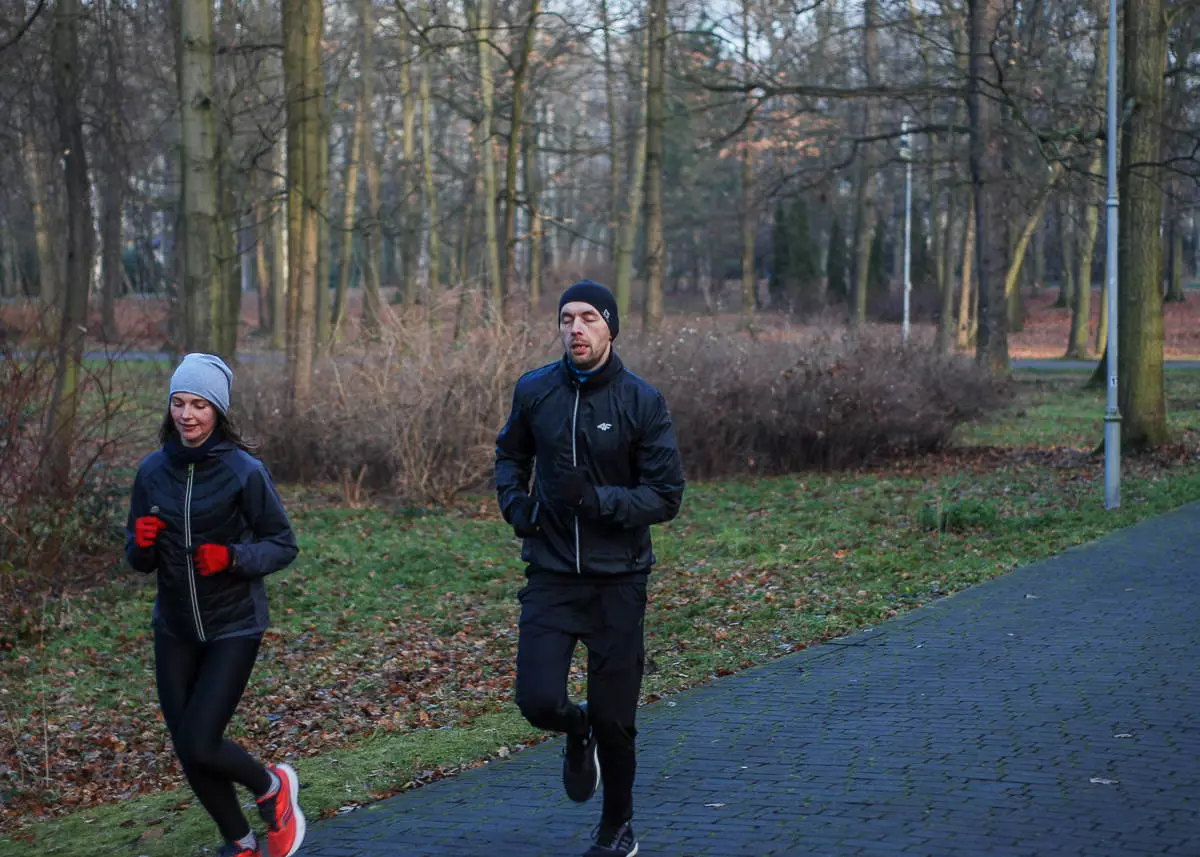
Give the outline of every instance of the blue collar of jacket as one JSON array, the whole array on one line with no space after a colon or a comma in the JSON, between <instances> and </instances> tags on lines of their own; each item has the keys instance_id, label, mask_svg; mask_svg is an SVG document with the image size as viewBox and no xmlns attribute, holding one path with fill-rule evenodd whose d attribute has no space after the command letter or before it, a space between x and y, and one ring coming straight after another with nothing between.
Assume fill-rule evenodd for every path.
<instances>
[{"instance_id":1,"label":"blue collar of jacket","mask_svg":"<svg viewBox=\"0 0 1200 857\"><path fill-rule=\"evenodd\" d=\"M180 466L197 463L225 451L232 446L228 441L223 432L216 429L204 443L196 447L185 446L177 435L169 438L165 443L163 449L171 463Z\"/></svg>"},{"instance_id":2,"label":"blue collar of jacket","mask_svg":"<svg viewBox=\"0 0 1200 857\"><path fill-rule=\"evenodd\" d=\"M605 364L597 369L587 373L579 373L564 353L562 364L567 382L574 387L581 387L585 386L589 389L594 389L607 385L623 371L624 366L614 349Z\"/></svg>"}]
</instances>

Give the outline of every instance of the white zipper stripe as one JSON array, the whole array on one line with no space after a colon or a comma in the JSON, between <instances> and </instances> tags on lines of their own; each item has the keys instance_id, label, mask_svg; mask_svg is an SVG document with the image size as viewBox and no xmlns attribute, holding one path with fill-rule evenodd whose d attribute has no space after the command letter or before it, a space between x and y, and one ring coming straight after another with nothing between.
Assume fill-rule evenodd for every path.
<instances>
[{"instance_id":1,"label":"white zipper stripe","mask_svg":"<svg viewBox=\"0 0 1200 857\"><path fill-rule=\"evenodd\" d=\"M573 467L578 465L577 458L576 435L577 417L580 394L579 388L577 386L572 416L571 432L572 462ZM581 575L581 559L580 538L579 517L577 510L574 515L576 573Z\"/></svg>"},{"instance_id":2,"label":"white zipper stripe","mask_svg":"<svg viewBox=\"0 0 1200 857\"><path fill-rule=\"evenodd\" d=\"M206 640L202 623L195 580L195 574L192 556L191 507L194 471L194 464L189 464L187 485L185 497L184 517L185 537L185 554L188 573L188 580L189 588L198 638L202 642Z\"/></svg>"}]
</instances>

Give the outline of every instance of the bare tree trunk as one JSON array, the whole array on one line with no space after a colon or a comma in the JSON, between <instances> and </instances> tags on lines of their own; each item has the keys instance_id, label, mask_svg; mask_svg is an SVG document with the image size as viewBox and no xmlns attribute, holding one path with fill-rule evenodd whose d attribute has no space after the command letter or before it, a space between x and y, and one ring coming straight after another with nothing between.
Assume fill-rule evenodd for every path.
<instances>
[{"instance_id":1,"label":"bare tree trunk","mask_svg":"<svg viewBox=\"0 0 1200 857\"><path fill-rule=\"evenodd\" d=\"M178 0L180 7L180 58L178 81L181 110L181 142L183 166L183 226L181 236L183 247L184 348L189 351L209 351L212 347L213 318L212 311L214 298L222 287L217 230L218 216L217 145L215 115L216 96L213 73L212 8L208 0Z\"/></svg>"},{"instance_id":2,"label":"bare tree trunk","mask_svg":"<svg viewBox=\"0 0 1200 857\"><path fill-rule=\"evenodd\" d=\"M470 265L472 234L480 198L483 194L482 153L479 153L473 165L471 190L466 206L466 216L461 238L460 255L460 272L459 285L460 297L457 308L454 333L454 342L460 342L467 330L469 322L468 317L473 312L474 294Z\"/></svg>"},{"instance_id":3,"label":"bare tree trunk","mask_svg":"<svg viewBox=\"0 0 1200 857\"><path fill-rule=\"evenodd\" d=\"M1042 222L1049 195L1062 172L1061 164L1056 164L1047 185L1042 189L1034 211L1027 220L1013 249L1004 283L1006 302L1008 314L1008 331L1019 331L1023 323L1023 307L1020 297L1020 277L1025 264L1025 259L1034 235Z\"/></svg>"},{"instance_id":4,"label":"bare tree trunk","mask_svg":"<svg viewBox=\"0 0 1200 857\"><path fill-rule=\"evenodd\" d=\"M1099 311L1098 326L1095 341L1095 353L1105 355L1107 351L1108 331L1108 279L1105 275L1101 281L1101 287L1099 297ZM1097 370L1100 376L1099 385L1103 386L1107 381L1107 369L1101 364Z\"/></svg>"},{"instance_id":5,"label":"bare tree trunk","mask_svg":"<svg viewBox=\"0 0 1200 857\"><path fill-rule=\"evenodd\" d=\"M285 331L285 356L288 368L290 390L294 364L297 358L297 326L296 318L300 285L299 273L302 267L302 244L306 186L304 175L304 135L306 128L307 97L303 67L307 48L304 29L304 0L281 1L281 17L283 36L283 63L286 117L287 243L287 301Z\"/></svg>"},{"instance_id":6,"label":"bare tree trunk","mask_svg":"<svg viewBox=\"0 0 1200 857\"><path fill-rule=\"evenodd\" d=\"M1076 299L1076 236L1075 219L1070 197L1064 195L1058 206L1058 232L1061 258L1062 280L1059 287L1059 295L1053 307L1060 308L1074 306Z\"/></svg>"},{"instance_id":7,"label":"bare tree trunk","mask_svg":"<svg viewBox=\"0 0 1200 857\"><path fill-rule=\"evenodd\" d=\"M316 345L316 310L319 267L319 206L321 198L322 112L322 80L320 48L323 26L323 8L321 0L285 0L283 14L285 78L287 82L289 210L289 267L288 324L287 348L290 396L294 403L302 406L310 396Z\"/></svg>"},{"instance_id":8,"label":"bare tree trunk","mask_svg":"<svg viewBox=\"0 0 1200 857\"><path fill-rule=\"evenodd\" d=\"M1193 9L1185 7L1188 11L1181 13L1182 21L1175 31L1173 49L1172 78L1168 95L1167 116L1174 117L1187 115L1188 75L1183 71L1189 68L1190 57L1196 48L1197 36L1200 31L1200 17ZM1168 280L1165 302L1173 303L1185 301L1185 274L1183 233L1186 215L1181 195L1184 191L1183 183L1173 179L1167 186L1167 224L1169 231L1169 242L1167 265ZM1189 153L1188 136L1176 133L1169 136L1165 144L1167 156Z\"/></svg>"},{"instance_id":9,"label":"bare tree trunk","mask_svg":"<svg viewBox=\"0 0 1200 857\"><path fill-rule=\"evenodd\" d=\"M856 183L856 202L853 297L850 306L850 326L860 326L866 323L870 251L875 235L877 215L874 200L876 173L873 161L874 148L868 143L863 146ZM877 0L864 0L863 59L863 71L867 87L874 85L878 64L878 49L876 25ZM866 137L872 133L874 111L871 101L867 99L862 106L862 123L861 136Z\"/></svg>"},{"instance_id":10,"label":"bare tree trunk","mask_svg":"<svg viewBox=\"0 0 1200 857\"><path fill-rule=\"evenodd\" d=\"M101 245L102 321L101 338L108 343L119 342L120 336L116 318L116 301L120 295L124 276L124 266L122 256L122 234L123 180L115 172L115 165L111 161L102 182L103 190L101 197Z\"/></svg>"},{"instance_id":11,"label":"bare tree trunk","mask_svg":"<svg viewBox=\"0 0 1200 857\"><path fill-rule=\"evenodd\" d=\"M363 96L366 92L362 82L368 72L364 70L359 89L359 97L351 133L346 152L340 257L332 320L332 336L334 341L340 341L341 334L354 260L354 239L357 216L357 192L359 180L359 169L365 133Z\"/></svg>"},{"instance_id":12,"label":"bare tree trunk","mask_svg":"<svg viewBox=\"0 0 1200 857\"><path fill-rule=\"evenodd\" d=\"M237 235L237 251L240 262L239 269L239 279L240 295L254 290L257 296L258 287L256 274L257 216L255 206L251 206L241 221ZM257 189L260 184L260 177L255 173L250 176L250 195L257 199L261 195L261 191ZM255 331L261 314L261 308L256 295Z\"/></svg>"},{"instance_id":13,"label":"bare tree trunk","mask_svg":"<svg viewBox=\"0 0 1200 857\"><path fill-rule=\"evenodd\" d=\"M1033 254L1032 277L1032 292L1038 295L1045 285L1046 273L1046 242L1044 220L1043 216L1043 222L1034 233L1031 250Z\"/></svg>"},{"instance_id":14,"label":"bare tree trunk","mask_svg":"<svg viewBox=\"0 0 1200 857\"><path fill-rule=\"evenodd\" d=\"M628 192L619 216L617 244L615 251L615 295L620 316L628 317L631 302L633 255L640 207L643 202L643 185L646 173L647 125L643 109L635 121L637 129L633 149L633 155ZM637 91L641 104L647 103L646 85L649 43L649 34L645 33L642 40L642 47L637 76Z\"/></svg>"},{"instance_id":15,"label":"bare tree trunk","mask_svg":"<svg viewBox=\"0 0 1200 857\"><path fill-rule=\"evenodd\" d=\"M168 158L169 185L181 188L176 204L163 213L164 261L162 284L167 304L167 342L173 350L180 349L186 338L186 322L182 288L183 254L184 250L183 227L183 179L182 146L177 146L174 153L179 156ZM178 38L172 40L176 47L176 56L180 56L181 48ZM171 3L172 14L177 18L178 3ZM176 26L173 31L178 34L180 28Z\"/></svg>"},{"instance_id":16,"label":"bare tree trunk","mask_svg":"<svg viewBox=\"0 0 1200 857\"><path fill-rule=\"evenodd\" d=\"M713 315L716 311L716 305L712 291L712 264L711 253L705 251L704 236L701 227L694 227L692 237L693 251L691 255L692 259L692 270L693 288L700 293L704 306L705 315Z\"/></svg>"},{"instance_id":17,"label":"bare tree trunk","mask_svg":"<svg viewBox=\"0 0 1200 857\"><path fill-rule=\"evenodd\" d=\"M970 202L962 253L961 276L957 330L957 346L962 350L968 349L972 343L976 329L973 322L974 316L972 311L977 305L978 296L973 295L972 282L975 271L975 234L977 226L974 186L967 189Z\"/></svg>"},{"instance_id":18,"label":"bare tree trunk","mask_svg":"<svg viewBox=\"0 0 1200 857\"><path fill-rule=\"evenodd\" d=\"M16 248L17 242L6 217L0 220L0 298L14 298L18 293L17 285L18 277L16 261ZM0 342L4 336L4 326L0 321Z\"/></svg>"},{"instance_id":19,"label":"bare tree trunk","mask_svg":"<svg viewBox=\"0 0 1200 857\"><path fill-rule=\"evenodd\" d=\"M940 136L937 132L931 132L928 136L927 182L930 208L930 252L933 260L935 281L941 301L941 309L935 347L940 351L948 350L950 334L953 326L953 289L948 286L951 276L948 272L949 251L943 251L943 243L950 241L952 234L950 225L953 221L953 209L956 196L952 181L948 190L950 210L943 226L939 221L941 191L937 183L938 174L936 152ZM916 0L909 0L908 5L911 18L920 39L918 50L922 60L925 84L933 85L933 66L930 59L930 42ZM936 116L936 100L931 96L926 103L927 116ZM951 158L951 177L953 177L953 158ZM961 124L961 120L956 116L956 124Z\"/></svg>"},{"instance_id":20,"label":"bare tree trunk","mask_svg":"<svg viewBox=\"0 0 1200 857\"><path fill-rule=\"evenodd\" d=\"M428 240L429 268L428 272L431 312L436 305L436 296L441 290L441 245L438 206L434 171L431 84L433 57L432 51L422 63L420 90L422 125L422 148L426 214L429 223ZM430 5L433 0L422 0L420 5L422 26L427 32L430 22Z\"/></svg>"},{"instance_id":21,"label":"bare tree trunk","mask_svg":"<svg viewBox=\"0 0 1200 857\"><path fill-rule=\"evenodd\" d=\"M530 220L529 271L529 312L536 316L541 296L542 259L543 247L542 235L543 228L540 204L541 182L538 167L538 155L539 137L537 121L526 126L526 139L523 147L524 161L524 184Z\"/></svg>"},{"instance_id":22,"label":"bare tree trunk","mask_svg":"<svg viewBox=\"0 0 1200 857\"><path fill-rule=\"evenodd\" d=\"M1184 283L1185 277L1183 231L1185 214L1178 200L1173 197L1167 203L1167 222L1169 233L1169 241L1167 265L1167 289L1164 301L1170 303L1185 301Z\"/></svg>"},{"instance_id":23,"label":"bare tree trunk","mask_svg":"<svg viewBox=\"0 0 1200 857\"><path fill-rule=\"evenodd\" d=\"M20 293L20 275L17 262L18 248L19 243L14 234L13 228L5 219L4 228L0 232L0 260L3 264L0 268L0 297L7 298L16 298ZM3 339L3 326L0 322L0 339Z\"/></svg>"},{"instance_id":24,"label":"bare tree trunk","mask_svg":"<svg viewBox=\"0 0 1200 857\"><path fill-rule=\"evenodd\" d=\"M1119 341L1119 402L1123 420L1122 443L1133 448L1160 446L1168 440L1163 375L1162 249L1160 228L1163 206L1160 163L1163 151L1162 129L1167 42L1166 14L1162 0L1125 0L1124 99L1133 109L1122 129L1119 180L1122 209L1119 221L1120 238Z\"/></svg>"},{"instance_id":25,"label":"bare tree trunk","mask_svg":"<svg viewBox=\"0 0 1200 857\"><path fill-rule=\"evenodd\" d=\"M402 234L400 238L402 290L404 304L410 306L417 302L419 292L417 279L421 230L421 214L417 189L415 154L416 150L415 127L417 104L413 96L412 73L413 54L409 42L409 17L403 14L399 19L399 84L402 114L402 142L403 164L401 175L404 198L402 224Z\"/></svg>"},{"instance_id":26,"label":"bare tree trunk","mask_svg":"<svg viewBox=\"0 0 1200 857\"><path fill-rule=\"evenodd\" d=\"M935 164L938 135L930 134L927 150L929 162L927 176L929 208L929 251L933 267L934 282L943 303L946 303L945 292L950 291L949 305L952 314L953 308L953 288L948 285L950 279L945 270L944 263L947 255L943 250L943 242L950 237L949 230L944 228L943 217L950 222L955 201L955 195L953 185L948 189L946 205L943 210L942 201L943 190L938 183L938 171ZM953 326L952 320L946 330L951 330ZM918 217L914 209L913 217Z\"/></svg>"},{"instance_id":27,"label":"bare tree trunk","mask_svg":"<svg viewBox=\"0 0 1200 857\"><path fill-rule=\"evenodd\" d=\"M755 267L756 217L753 160L753 122L747 121L743 142L741 181L742 293L742 308L743 324L749 325L752 321L756 306L757 274ZM751 78L750 34L752 15L752 0L743 0L742 7L742 61L743 83L747 85ZM747 89L746 108L748 114L753 108L752 97Z\"/></svg>"},{"instance_id":28,"label":"bare tree trunk","mask_svg":"<svg viewBox=\"0 0 1200 857\"><path fill-rule=\"evenodd\" d=\"M600 0L599 6L603 40L603 59L605 79L606 107L609 129L609 166L610 170L609 227L608 241L609 257L615 270L619 243L619 225L621 218L621 208L620 189L622 166L619 141L619 117L616 95L616 76L612 60L611 39L611 25L607 0ZM622 307L618 295L618 312L624 312L627 307Z\"/></svg>"},{"instance_id":29,"label":"bare tree trunk","mask_svg":"<svg viewBox=\"0 0 1200 857\"><path fill-rule=\"evenodd\" d=\"M315 347L318 356L327 356L332 342L332 317L330 285L332 274L330 211L331 190L329 176L329 138L333 121L325 106L326 102L323 91L317 113L319 128L318 146L319 150L316 163L317 177L317 269L315 289L316 333Z\"/></svg>"},{"instance_id":30,"label":"bare tree trunk","mask_svg":"<svg viewBox=\"0 0 1200 857\"><path fill-rule=\"evenodd\" d=\"M288 291L291 281L289 266L289 221L287 200L290 196L287 186L286 172L287 146L286 139L282 139L277 143L275 164L279 174L275 182L278 192L277 201L271 209L272 258L273 262L271 271L272 283L271 287L272 309L271 347L278 350L284 348L288 323Z\"/></svg>"},{"instance_id":31,"label":"bare tree trunk","mask_svg":"<svg viewBox=\"0 0 1200 857\"><path fill-rule=\"evenodd\" d=\"M667 17L668 9L666 0L649 0L649 42L646 120L647 130L646 157L646 220L647 276L643 309L643 324L648 331L656 331L661 327L663 316L663 281L666 256L665 238L663 233L662 186L664 163L664 126L665 55L667 39Z\"/></svg>"},{"instance_id":32,"label":"bare tree trunk","mask_svg":"<svg viewBox=\"0 0 1200 857\"><path fill-rule=\"evenodd\" d=\"M1078 274L1075 279L1075 299L1072 308L1072 319L1066 358L1085 358L1090 356L1088 347L1093 257L1098 237L1100 204L1090 199L1085 199L1084 222L1078 262ZM1102 167L1102 155L1098 151L1092 160L1089 170L1090 175L1098 174Z\"/></svg>"},{"instance_id":33,"label":"bare tree trunk","mask_svg":"<svg viewBox=\"0 0 1200 857\"><path fill-rule=\"evenodd\" d=\"M42 305L50 312L57 313L63 291L59 271L59 262L55 248L52 214L47 178L38 150L30 130L22 135L22 144L27 181L30 188L39 276L39 295Z\"/></svg>"},{"instance_id":34,"label":"bare tree trunk","mask_svg":"<svg viewBox=\"0 0 1200 857\"><path fill-rule=\"evenodd\" d=\"M971 146L970 157L973 185L975 190L976 264L978 287L978 329L976 356L978 362L998 375L1009 372L1005 296L1003 239L999 219L1003 216L1005 201L1002 179L1000 142L996 128L997 107L990 90L994 83L993 49L1002 8L1000 0L968 0L970 50L968 92Z\"/></svg>"},{"instance_id":35,"label":"bare tree trunk","mask_svg":"<svg viewBox=\"0 0 1200 857\"><path fill-rule=\"evenodd\" d=\"M238 260L238 242L236 229L238 225L236 196L233 185L236 168L231 150L232 141L225 124L221 122L221 129L218 133L217 159L218 169L218 216L216 226L218 270L213 298L212 315L213 329L211 338L213 350L228 361L232 361L236 353L240 323L241 295L241 281Z\"/></svg>"},{"instance_id":36,"label":"bare tree trunk","mask_svg":"<svg viewBox=\"0 0 1200 857\"><path fill-rule=\"evenodd\" d=\"M304 391L303 399L307 397L306 386L311 385L312 365L321 348L322 338L327 336L328 315L329 281L328 223L329 186L328 181L328 126L325 107L324 78L321 62L321 47L324 33L323 24L324 0L305 0L306 82L308 92L306 118L308 126L304 150L305 157L304 174L308 187L305 197L308 205L304 210L306 236L304 240L303 273L304 281L312 284L301 291L300 313L298 317L300 358L296 365L298 378L305 373L306 380L295 389Z\"/></svg>"},{"instance_id":37,"label":"bare tree trunk","mask_svg":"<svg viewBox=\"0 0 1200 857\"><path fill-rule=\"evenodd\" d=\"M254 277L257 299L257 321L255 332L260 336L268 338L268 345L274 346L270 339L275 327L275 290L278 285L274 278L281 261L281 254L275 242L274 234L275 222L274 217L276 192L281 199L286 190L286 184L279 181L286 144L272 140L261 153L261 167L252 174L251 185L255 196L253 204L248 206L252 212L254 257L250 262ZM258 0L252 7L256 26L267 28L272 26L272 6L268 0ZM277 53L262 68L262 74L278 85L282 68L281 59Z\"/></svg>"},{"instance_id":38,"label":"bare tree trunk","mask_svg":"<svg viewBox=\"0 0 1200 857\"><path fill-rule=\"evenodd\" d=\"M211 315L213 327L211 338L213 350L231 362L236 354L240 324L242 288L239 255L241 240L241 221L239 199L244 193L245 177L239 174L234 148L233 122L227 113L237 85L231 60L225 48L234 44L237 38L237 18L239 13L233 0L220 0L216 42L223 54L219 62L214 62L214 92L218 104L224 106L216 127L217 219L215 226L218 270L213 294Z\"/></svg>"},{"instance_id":39,"label":"bare tree trunk","mask_svg":"<svg viewBox=\"0 0 1200 857\"><path fill-rule=\"evenodd\" d=\"M116 302L121 292L124 278L124 267L122 255L122 214L124 195L125 173L119 109L122 102L122 80L118 66L118 55L121 43L120 22L115 18L111 1L100 5L104 18L103 34L106 66L104 99L105 115L103 130L104 168L101 222L102 339L107 342L116 342L119 338L116 316Z\"/></svg>"},{"instance_id":40,"label":"bare tree trunk","mask_svg":"<svg viewBox=\"0 0 1200 857\"><path fill-rule=\"evenodd\" d=\"M272 286L270 264L268 257L268 250L271 245L270 226L271 210L268 202L259 202L255 207L255 275L258 309L258 321L257 330L259 334L269 335L272 328Z\"/></svg>"},{"instance_id":41,"label":"bare tree trunk","mask_svg":"<svg viewBox=\"0 0 1200 857\"><path fill-rule=\"evenodd\" d=\"M939 242L936 258L941 259L937 264L941 271L940 311L935 342L936 351L943 353L949 351L955 334L954 302L956 293L953 278L953 262L952 255L954 243L953 225L957 216L958 191L952 185L948 192L946 224L944 231L935 222L933 231L942 233L943 237Z\"/></svg>"},{"instance_id":42,"label":"bare tree trunk","mask_svg":"<svg viewBox=\"0 0 1200 857\"><path fill-rule=\"evenodd\" d=\"M517 185L522 135L524 88L540 10L540 0L530 0L530 9L524 31L518 64L513 74L511 119L506 157L505 202L502 248L504 254L503 269L503 290L507 304L514 307L517 288L516 274L517 238L515 233L517 210Z\"/></svg>"},{"instance_id":43,"label":"bare tree trunk","mask_svg":"<svg viewBox=\"0 0 1200 857\"><path fill-rule=\"evenodd\" d=\"M954 155L955 146L951 142L950 147L951 161L949 177L950 183L947 195L948 199L947 212L942 239L939 243L937 254L941 285L941 307L936 339L936 349L940 352L948 352L955 335L954 302L954 268L953 253L955 242L954 238L960 192L957 186L957 170L955 166ZM934 223L934 232L939 231Z\"/></svg>"},{"instance_id":44,"label":"bare tree trunk","mask_svg":"<svg viewBox=\"0 0 1200 857\"><path fill-rule=\"evenodd\" d=\"M1192 235L1192 253L1191 268L1192 276L1200 275L1200 214L1192 212L1189 225Z\"/></svg>"},{"instance_id":45,"label":"bare tree trunk","mask_svg":"<svg viewBox=\"0 0 1200 857\"><path fill-rule=\"evenodd\" d=\"M82 115L80 108L81 72L78 30L79 0L58 0L53 17L51 40L55 98L67 204L66 280L57 356L54 391L47 417L46 483L52 493L63 495L68 489L80 394L79 379L86 328L91 265L94 253L94 231Z\"/></svg>"},{"instance_id":46,"label":"bare tree trunk","mask_svg":"<svg viewBox=\"0 0 1200 857\"><path fill-rule=\"evenodd\" d=\"M220 164L225 156L219 135L217 151L218 170L217 193L218 212L214 227L215 245L215 270L209 313L212 328L209 337L209 350L231 361L229 323L231 314L229 306L230 291L229 287L230 261L233 257L231 233L227 219L230 207L226 195L226 169Z\"/></svg>"},{"instance_id":47,"label":"bare tree trunk","mask_svg":"<svg viewBox=\"0 0 1200 857\"><path fill-rule=\"evenodd\" d=\"M372 111L375 64L373 45L373 34L375 23L371 0L356 0L363 40L360 64L362 69L362 94L361 107L363 128L359 152L363 162L367 195L367 211L362 223L362 253L361 264L363 299L361 322L362 334L369 339L379 336L384 319L379 277L381 268L380 235L381 212L379 156L374 143Z\"/></svg>"},{"instance_id":48,"label":"bare tree trunk","mask_svg":"<svg viewBox=\"0 0 1200 857\"><path fill-rule=\"evenodd\" d=\"M496 218L496 195L497 187L493 133L493 87L492 50L489 43L490 33L490 0L477 0L477 17L476 32L482 106L482 118L478 126L479 144L482 161L484 189L482 201L486 241L486 256L490 301L486 308L488 319L494 321L504 317L504 296Z\"/></svg>"},{"instance_id":49,"label":"bare tree trunk","mask_svg":"<svg viewBox=\"0 0 1200 857\"><path fill-rule=\"evenodd\" d=\"M1064 282L1055 306L1068 305L1072 307L1072 321L1066 355L1081 357L1087 355L1092 283L1093 260L1099 225L1100 199L1099 184L1093 190L1087 178L1099 174L1104 161L1103 152L1098 149L1094 155L1084 185L1084 227L1080 240L1076 241L1077 231L1069 209L1069 201L1065 201L1060 216L1060 239L1064 252ZM1108 4L1101 0L1094 0L1096 19L1106 25L1097 35L1090 90L1095 99L1101 99L1106 88L1108 71L1108 37L1107 23ZM1107 381L1105 366L1107 345L1107 274L1102 279L1096 352L1106 355L1086 386L1103 386ZM1076 277L1066 265L1068 260L1065 252L1079 249L1078 272Z\"/></svg>"},{"instance_id":50,"label":"bare tree trunk","mask_svg":"<svg viewBox=\"0 0 1200 857\"><path fill-rule=\"evenodd\" d=\"M1061 278L1058 299L1053 306L1056 308L1075 305L1077 293L1075 280L1078 271L1077 248L1077 235L1075 227L1075 215L1072 197L1065 193L1056 207L1058 214L1057 220L1060 257Z\"/></svg>"}]
</instances>

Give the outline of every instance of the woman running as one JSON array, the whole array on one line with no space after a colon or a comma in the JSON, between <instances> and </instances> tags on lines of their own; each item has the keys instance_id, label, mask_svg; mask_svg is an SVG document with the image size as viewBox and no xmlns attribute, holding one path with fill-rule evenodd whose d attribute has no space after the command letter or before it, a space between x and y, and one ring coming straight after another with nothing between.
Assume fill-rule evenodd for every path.
<instances>
[{"instance_id":1,"label":"woman running","mask_svg":"<svg viewBox=\"0 0 1200 857\"><path fill-rule=\"evenodd\" d=\"M292 857L300 847L307 827L297 799L299 785L295 771L287 764L265 766L223 736L249 680L269 618L263 577L288 566L298 554L295 537L270 475L228 418L232 372L218 356L194 353L186 355L170 379L169 406L160 430L161 448L142 461L133 485L125 551L131 567L143 573L157 572L157 595L153 613L156 684L162 713L184 773L199 802L212 817L225 841L217 857L264 857L264 852L241 808L235 788L238 783L253 793L266 826L268 857Z\"/></svg>"}]
</instances>

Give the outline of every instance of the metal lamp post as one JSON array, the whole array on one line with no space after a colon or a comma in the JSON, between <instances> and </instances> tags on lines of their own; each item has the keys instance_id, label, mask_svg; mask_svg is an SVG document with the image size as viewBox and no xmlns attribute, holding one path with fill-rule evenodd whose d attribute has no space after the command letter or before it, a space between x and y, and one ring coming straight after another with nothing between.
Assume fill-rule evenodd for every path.
<instances>
[{"instance_id":1,"label":"metal lamp post","mask_svg":"<svg viewBox=\"0 0 1200 857\"><path fill-rule=\"evenodd\" d=\"M1120 506L1120 415L1118 399L1118 303L1117 299L1118 277L1118 211L1119 203L1117 195L1117 41L1118 13L1117 0L1109 0L1107 118L1107 182L1106 221L1107 238L1106 255L1106 272L1108 312L1107 359L1107 404L1104 418L1105 480L1104 504L1106 509L1114 509ZM1091 288L1089 283L1080 286Z\"/></svg>"},{"instance_id":2,"label":"metal lamp post","mask_svg":"<svg viewBox=\"0 0 1200 857\"><path fill-rule=\"evenodd\" d=\"M905 230L904 241L902 342L908 343L910 328L911 264L911 219L912 197L912 153L908 129L908 117L904 116L901 123L900 156L906 163L905 196Z\"/></svg>"}]
</instances>

